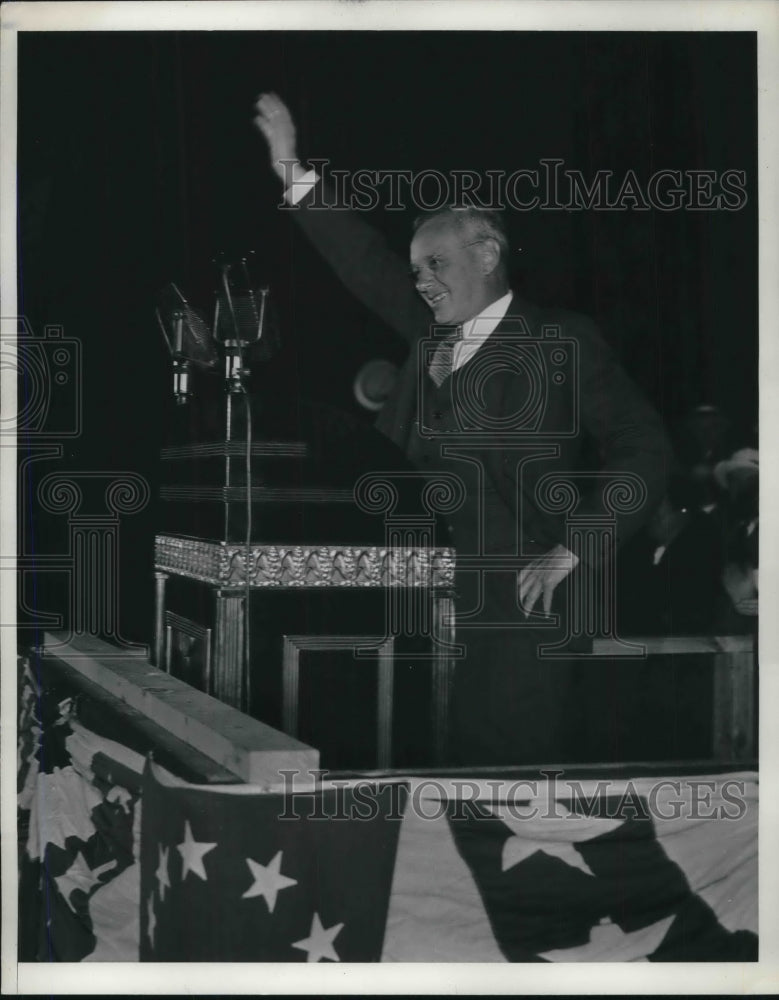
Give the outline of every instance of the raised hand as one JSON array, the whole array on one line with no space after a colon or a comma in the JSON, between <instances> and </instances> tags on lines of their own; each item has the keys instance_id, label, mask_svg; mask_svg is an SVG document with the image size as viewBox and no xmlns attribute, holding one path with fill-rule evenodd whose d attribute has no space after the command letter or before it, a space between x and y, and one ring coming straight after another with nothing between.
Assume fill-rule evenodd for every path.
<instances>
[{"instance_id":1,"label":"raised hand","mask_svg":"<svg viewBox=\"0 0 779 1000\"><path fill-rule=\"evenodd\" d=\"M255 125L265 138L269 148L271 166L286 185L291 184L299 173L303 172L297 157L296 128L289 110L282 100L274 93L259 95L255 105L256 115L253 120Z\"/></svg>"}]
</instances>

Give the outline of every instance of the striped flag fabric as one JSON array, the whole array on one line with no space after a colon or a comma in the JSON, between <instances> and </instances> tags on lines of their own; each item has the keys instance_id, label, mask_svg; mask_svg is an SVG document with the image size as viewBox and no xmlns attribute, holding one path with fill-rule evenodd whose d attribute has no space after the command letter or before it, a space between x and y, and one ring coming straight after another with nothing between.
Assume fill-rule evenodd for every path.
<instances>
[{"instance_id":1,"label":"striped flag fabric","mask_svg":"<svg viewBox=\"0 0 779 1000\"><path fill-rule=\"evenodd\" d=\"M390 781L323 782L304 815L294 816L293 796L184 785L150 767L145 784L142 862L141 953L144 958L173 961L199 956L203 960L614 962L635 961L757 961L757 782L754 774L578 781L550 771L541 780L418 778ZM358 806L371 819L358 819Z\"/></svg>"},{"instance_id":2,"label":"striped flag fabric","mask_svg":"<svg viewBox=\"0 0 779 1000\"><path fill-rule=\"evenodd\" d=\"M189 784L121 744L90 731L79 722L67 700L40 700L29 675L20 700L19 754L20 876L19 934L24 961L521 962L745 962L758 960L757 883L758 779L754 771L630 777L618 773L583 779L559 770L511 775L370 777L322 781L302 790Z\"/></svg>"},{"instance_id":3,"label":"striped flag fabric","mask_svg":"<svg viewBox=\"0 0 779 1000\"><path fill-rule=\"evenodd\" d=\"M120 743L94 734L77 721L73 699L42 691L27 662L21 673L20 711L18 724L17 787L19 846L19 921L20 959L30 961L137 961L140 816L140 787L144 758Z\"/></svg>"},{"instance_id":4,"label":"striped flag fabric","mask_svg":"<svg viewBox=\"0 0 779 1000\"><path fill-rule=\"evenodd\" d=\"M551 771L554 781L429 779L412 784L402 830L382 959L386 961L529 961L533 962L644 961L757 961L757 783L755 773L684 777L577 781Z\"/></svg>"}]
</instances>

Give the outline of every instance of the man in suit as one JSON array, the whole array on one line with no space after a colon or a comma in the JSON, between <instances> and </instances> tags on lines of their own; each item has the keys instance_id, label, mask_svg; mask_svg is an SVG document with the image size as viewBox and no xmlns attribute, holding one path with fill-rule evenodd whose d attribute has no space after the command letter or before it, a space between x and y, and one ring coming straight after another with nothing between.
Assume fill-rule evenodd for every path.
<instances>
[{"instance_id":1,"label":"man in suit","mask_svg":"<svg viewBox=\"0 0 779 1000\"><path fill-rule=\"evenodd\" d=\"M539 649L565 636L565 592L581 559L597 560L598 554L569 551L564 516L538 498L545 476L594 469L585 457L588 441L598 451L599 472L633 476L646 494L641 509L616 517L621 539L636 530L662 496L667 452L660 420L616 362L591 320L573 313L538 308L511 292L506 264L508 245L500 213L471 207L452 207L417 218L410 246L411 281L407 264L391 251L381 235L351 212L335 207L325 181L298 161L295 128L288 109L275 94L258 98L255 123L269 144L271 165L286 186L285 197L298 224L349 290L413 346L393 393L377 419L377 427L399 445L420 470L454 472L464 487L465 502L447 518L458 559L457 641L466 646L466 656L455 668L451 722L453 762L466 765L542 763L566 758L565 710L571 687L571 661L543 658ZM603 490L584 492L576 514L603 513ZM417 349L431 335L431 326L454 328L423 351Z\"/></svg>"}]
</instances>

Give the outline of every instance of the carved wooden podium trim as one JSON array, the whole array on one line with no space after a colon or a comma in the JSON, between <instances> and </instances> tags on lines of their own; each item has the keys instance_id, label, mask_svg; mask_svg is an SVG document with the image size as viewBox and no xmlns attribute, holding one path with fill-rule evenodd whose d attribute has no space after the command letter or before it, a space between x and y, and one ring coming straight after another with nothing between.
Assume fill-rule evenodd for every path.
<instances>
[{"instance_id":1,"label":"carved wooden podium trim","mask_svg":"<svg viewBox=\"0 0 779 1000\"><path fill-rule=\"evenodd\" d=\"M357 546L353 545L331 545L309 546L278 544L242 544L208 541L180 536L158 535L155 540L155 568L158 573L176 574L221 587L399 587L454 588L455 551L449 548Z\"/></svg>"}]
</instances>

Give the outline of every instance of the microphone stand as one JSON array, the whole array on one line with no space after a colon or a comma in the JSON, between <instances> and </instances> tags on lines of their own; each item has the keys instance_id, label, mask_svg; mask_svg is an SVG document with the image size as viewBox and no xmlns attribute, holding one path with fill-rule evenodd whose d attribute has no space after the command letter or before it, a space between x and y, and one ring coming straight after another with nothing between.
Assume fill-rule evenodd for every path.
<instances>
[{"instance_id":1,"label":"microphone stand","mask_svg":"<svg viewBox=\"0 0 779 1000\"><path fill-rule=\"evenodd\" d=\"M244 436L243 476L239 475L237 456L227 455L227 484L244 479L246 495L245 563L246 575L244 598L244 620L243 651L244 659L243 682L240 698L241 707L248 712L251 705L251 640L249 623L251 614L251 586L249 576L253 522L252 493L252 418L250 397L244 380L251 374L244 361L244 348L261 339L264 327L267 288L261 289L262 302L258 318L255 311L256 326L253 330L253 342L242 339L243 330L238 322L228 279L229 265L222 265L221 276L224 295L229 311L233 336L224 338L223 344L225 352L224 371L226 390L226 441L231 442ZM238 411L233 401L237 395L243 396L243 428L238 427ZM217 296L213 329L216 333L220 328L220 300ZM248 284L248 275L244 259L242 266Z\"/></svg>"}]
</instances>

